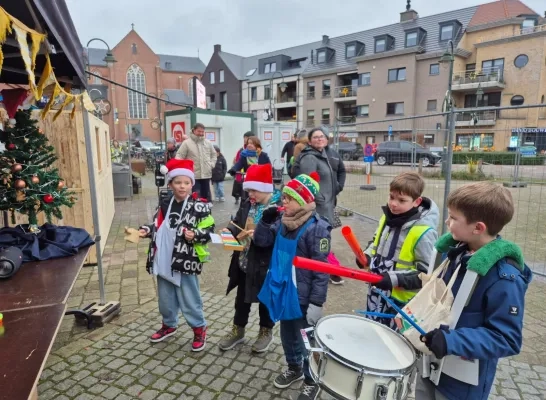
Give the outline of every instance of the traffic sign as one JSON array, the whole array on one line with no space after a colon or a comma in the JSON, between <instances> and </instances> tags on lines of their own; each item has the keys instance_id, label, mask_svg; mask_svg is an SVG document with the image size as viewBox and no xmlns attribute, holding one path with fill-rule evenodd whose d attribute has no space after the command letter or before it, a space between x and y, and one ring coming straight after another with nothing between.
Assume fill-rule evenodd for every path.
<instances>
[{"instance_id":1,"label":"traffic sign","mask_svg":"<svg viewBox=\"0 0 546 400\"><path fill-rule=\"evenodd\" d=\"M373 146L370 144L366 144L364 148L364 155L367 156L372 156L373 154Z\"/></svg>"},{"instance_id":2,"label":"traffic sign","mask_svg":"<svg viewBox=\"0 0 546 400\"><path fill-rule=\"evenodd\" d=\"M393 131L392 129L392 125L389 125L388 130L388 135L391 136Z\"/></svg>"},{"instance_id":3,"label":"traffic sign","mask_svg":"<svg viewBox=\"0 0 546 400\"><path fill-rule=\"evenodd\" d=\"M367 163L372 163L374 161L374 157L372 156L368 156L364 157L364 162Z\"/></svg>"}]
</instances>

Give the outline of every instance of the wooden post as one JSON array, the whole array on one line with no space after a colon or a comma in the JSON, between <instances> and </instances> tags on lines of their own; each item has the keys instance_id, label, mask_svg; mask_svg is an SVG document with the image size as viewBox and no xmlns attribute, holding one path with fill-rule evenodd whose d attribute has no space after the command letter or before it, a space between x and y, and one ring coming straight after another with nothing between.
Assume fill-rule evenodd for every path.
<instances>
[{"instance_id":1,"label":"wooden post","mask_svg":"<svg viewBox=\"0 0 546 400\"><path fill-rule=\"evenodd\" d=\"M422 175L423 163L422 159L419 159L418 164L418 174L421 175Z\"/></svg>"}]
</instances>

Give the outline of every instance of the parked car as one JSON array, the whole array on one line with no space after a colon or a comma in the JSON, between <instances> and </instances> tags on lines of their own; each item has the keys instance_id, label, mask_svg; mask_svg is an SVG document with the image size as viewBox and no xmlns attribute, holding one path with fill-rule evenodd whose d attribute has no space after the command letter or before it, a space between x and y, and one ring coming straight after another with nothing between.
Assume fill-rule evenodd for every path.
<instances>
[{"instance_id":1,"label":"parked car","mask_svg":"<svg viewBox=\"0 0 546 400\"><path fill-rule=\"evenodd\" d=\"M375 153L374 157L378 165L391 165L395 163L412 163L412 154L415 148L415 157L414 159L416 163L421 159L423 167L433 166L437 164L441 161L441 156L439 153L433 152L419 145L406 141L392 141L388 142L384 142L379 144Z\"/></svg>"},{"instance_id":2,"label":"parked car","mask_svg":"<svg viewBox=\"0 0 546 400\"><path fill-rule=\"evenodd\" d=\"M361 143L357 142L339 142L338 152L343 160L347 161L352 160L360 160L363 156L363 147Z\"/></svg>"}]
</instances>

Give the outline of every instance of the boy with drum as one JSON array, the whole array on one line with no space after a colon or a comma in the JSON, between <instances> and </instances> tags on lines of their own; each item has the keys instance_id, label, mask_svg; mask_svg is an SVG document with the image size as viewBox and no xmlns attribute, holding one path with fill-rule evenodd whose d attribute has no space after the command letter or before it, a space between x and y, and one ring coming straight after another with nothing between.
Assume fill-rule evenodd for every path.
<instances>
[{"instance_id":1,"label":"boy with drum","mask_svg":"<svg viewBox=\"0 0 546 400\"><path fill-rule=\"evenodd\" d=\"M453 330L443 326L429 332L421 338L438 360L450 355L449 376L445 368L436 387L429 379L418 377L416 388L416 400L487 400L494 380L498 359L518 354L521 348L525 293L532 278L531 270L525 265L520 247L499 237L499 233L512 219L514 212L514 204L509 190L490 182L478 182L465 185L452 192L447 199L448 215L446 222L449 232L438 240L436 247L439 252L447 254L450 263L443 278L447 283L459 268L452 291L455 298L460 290L467 271L476 271L477 280L467 299L462 299L464 306ZM466 375L469 382L461 381Z\"/></svg>"},{"instance_id":2,"label":"boy with drum","mask_svg":"<svg viewBox=\"0 0 546 400\"><path fill-rule=\"evenodd\" d=\"M439 209L431 199L422 196L425 187L425 183L421 176L414 172L405 172L395 177L390 184L390 193L387 205L382 207L384 214L381 218L373 238L365 252L371 271L382 275L383 280L375 285L394 301L399 307L403 307L416 293L415 288L421 286L421 282L418 276L421 272L427 273L429 261L438 237L436 229L439 222ZM367 304L367 317L392 328L396 329L395 319L384 316L397 314L391 306L376 293L368 289ZM365 268L357 259L357 263L360 268Z\"/></svg>"},{"instance_id":3,"label":"boy with drum","mask_svg":"<svg viewBox=\"0 0 546 400\"><path fill-rule=\"evenodd\" d=\"M298 256L325 262L330 252L331 225L316 213L315 197L319 191L319 175L314 171L310 175L300 174L285 185L282 192L284 212L279 219L280 211L276 206L270 207L263 211L262 218L256 227L253 239L255 245L263 247L274 246L267 276L258 297L261 302L266 305L273 321L280 321L280 335L288 368L274 379L274 385L281 389L289 387L293 383L304 379L304 384L297 400L313 400L318 398L320 388L313 380L310 374L306 350L300 330L316 324L322 315L322 307L326 300L329 279L329 275L309 270L295 269L292 263L294 256Z\"/></svg>"}]
</instances>

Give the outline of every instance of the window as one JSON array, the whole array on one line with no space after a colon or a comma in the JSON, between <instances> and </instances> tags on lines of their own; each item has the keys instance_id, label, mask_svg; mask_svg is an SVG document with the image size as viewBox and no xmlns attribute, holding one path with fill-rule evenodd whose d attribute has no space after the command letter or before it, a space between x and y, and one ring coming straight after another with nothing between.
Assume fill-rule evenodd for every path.
<instances>
[{"instance_id":1,"label":"window","mask_svg":"<svg viewBox=\"0 0 546 400\"><path fill-rule=\"evenodd\" d=\"M433 134L425 134L424 137L424 144L434 144L435 142L435 135Z\"/></svg>"},{"instance_id":2,"label":"window","mask_svg":"<svg viewBox=\"0 0 546 400\"><path fill-rule=\"evenodd\" d=\"M530 31L532 32L534 28L537 24L537 20L534 18L526 18L522 23L521 29L525 31L524 32Z\"/></svg>"},{"instance_id":3,"label":"window","mask_svg":"<svg viewBox=\"0 0 546 400\"><path fill-rule=\"evenodd\" d=\"M167 70L171 70L172 68L172 63L170 62L165 62L165 69Z\"/></svg>"},{"instance_id":4,"label":"window","mask_svg":"<svg viewBox=\"0 0 546 400\"><path fill-rule=\"evenodd\" d=\"M357 107L357 116L360 117L368 117L369 115L369 105L362 105Z\"/></svg>"},{"instance_id":5,"label":"window","mask_svg":"<svg viewBox=\"0 0 546 400\"><path fill-rule=\"evenodd\" d=\"M346 47L346 58L348 59L356 56L356 44L347 44Z\"/></svg>"},{"instance_id":6,"label":"window","mask_svg":"<svg viewBox=\"0 0 546 400\"><path fill-rule=\"evenodd\" d=\"M511 106L516 106L523 105L524 103L524 97L520 95L516 95L511 98L510 103Z\"/></svg>"},{"instance_id":7,"label":"window","mask_svg":"<svg viewBox=\"0 0 546 400\"><path fill-rule=\"evenodd\" d=\"M440 39L441 41L445 41L453 39L454 28L453 24L449 24L447 25L442 25L440 28Z\"/></svg>"},{"instance_id":8,"label":"window","mask_svg":"<svg viewBox=\"0 0 546 400\"><path fill-rule=\"evenodd\" d=\"M257 99L257 87L252 87L251 90L251 101L256 101Z\"/></svg>"},{"instance_id":9,"label":"window","mask_svg":"<svg viewBox=\"0 0 546 400\"><path fill-rule=\"evenodd\" d=\"M271 97L271 88L268 84L268 86L264 86L264 100L269 100Z\"/></svg>"},{"instance_id":10,"label":"window","mask_svg":"<svg viewBox=\"0 0 546 400\"><path fill-rule=\"evenodd\" d=\"M458 134L456 137L456 144L466 149L477 149L487 147L492 147L494 142L494 134L491 133L487 134L481 134L477 133L475 134Z\"/></svg>"},{"instance_id":11,"label":"window","mask_svg":"<svg viewBox=\"0 0 546 400\"><path fill-rule=\"evenodd\" d=\"M96 85L100 85L102 84L102 80L101 80L100 76L102 76L99 71L96 70L92 71L95 74L99 76L93 76L91 77L92 81L92 84Z\"/></svg>"},{"instance_id":12,"label":"window","mask_svg":"<svg viewBox=\"0 0 546 400\"><path fill-rule=\"evenodd\" d=\"M359 77L359 85L362 86L366 86L371 84L371 74L369 73L361 73Z\"/></svg>"},{"instance_id":13,"label":"window","mask_svg":"<svg viewBox=\"0 0 546 400\"><path fill-rule=\"evenodd\" d=\"M383 52L386 50L386 39L377 39L375 43L375 51L376 53Z\"/></svg>"},{"instance_id":14,"label":"window","mask_svg":"<svg viewBox=\"0 0 546 400\"><path fill-rule=\"evenodd\" d=\"M220 70L219 73L219 82L222 83L224 82L224 70Z\"/></svg>"},{"instance_id":15,"label":"window","mask_svg":"<svg viewBox=\"0 0 546 400\"><path fill-rule=\"evenodd\" d=\"M227 110L227 92L221 92L220 95L220 102L221 110Z\"/></svg>"},{"instance_id":16,"label":"window","mask_svg":"<svg viewBox=\"0 0 546 400\"><path fill-rule=\"evenodd\" d=\"M257 68L252 68L254 69L250 69L247 73L246 76L248 77L253 75L256 72Z\"/></svg>"},{"instance_id":17,"label":"window","mask_svg":"<svg viewBox=\"0 0 546 400\"><path fill-rule=\"evenodd\" d=\"M257 120L258 116L258 112L257 110L253 110L252 113L254 121L255 120Z\"/></svg>"},{"instance_id":18,"label":"window","mask_svg":"<svg viewBox=\"0 0 546 400\"><path fill-rule=\"evenodd\" d=\"M428 100L427 103L427 111L435 111L437 108L437 100Z\"/></svg>"},{"instance_id":19,"label":"window","mask_svg":"<svg viewBox=\"0 0 546 400\"><path fill-rule=\"evenodd\" d=\"M404 104L403 102L399 102L397 103L387 103L387 115L403 115L404 113Z\"/></svg>"},{"instance_id":20,"label":"window","mask_svg":"<svg viewBox=\"0 0 546 400\"><path fill-rule=\"evenodd\" d=\"M310 99L314 99L315 97L315 82L313 81L307 83L307 98Z\"/></svg>"},{"instance_id":21,"label":"window","mask_svg":"<svg viewBox=\"0 0 546 400\"><path fill-rule=\"evenodd\" d=\"M264 73L271 73L276 71L276 62L271 62L273 63L266 63L264 67Z\"/></svg>"},{"instance_id":22,"label":"window","mask_svg":"<svg viewBox=\"0 0 546 400\"><path fill-rule=\"evenodd\" d=\"M193 82L193 78L190 78L188 81L188 91L190 99L192 104L194 103L194 93Z\"/></svg>"},{"instance_id":23,"label":"window","mask_svg":"<svg viewBox=\"0 0 546 400\"><path fill-rule=\"evenodd\" d=\"M432 75L439 75L440 71L440 67L438 63L433 63L435 64L430 64L429 70L429 74Z\"/></svg>"},{"instance_id":24,"label":"window","mask_svg":"<svg viewBox=\"0 0 546 400\"><path fill-rule=\"evenodd\" d=\"M311 127L314 125L314 121L315 115L314 110L308 110L307 113L307 124L306 122L307 127Z\"/></svg>"},{"instance_id":25,"label":"window","mask_svg":"<svg viewBox=\"0 0 546 400\"><path fill-rule=\"evenodd\" d=\"M514 61L514 65L518 68L522 68L526 66L528 62L528 56L524 54L521 54L516 57Z\"/></svg>"},{"instance_id":26,"label":"window","mask_svg":"<svg viewBox=\"0 0 546 400\"><path fill-rule=\"evenodd\" d=\"M216 109L215 96L216 95L210 95L210 102L209 109L213 109L214 110Z\"/></svg>"},{"instance_id":27,"label":"window","mask_svg":"<svg viewBox=\"0 0 546 400\"><path fill-rule=\"evenodd\" d=\"M406 41L405 46L408 47L412 47L417 45L418 43L418 32L407 32L406 35Z\"/></svg>"},{"instance_id":28,"label":"window","mask_svg":"<svg viewBox=\"0 0 546 400\"><path fill-rule=\"evenodd\" d=\"M134 42L131 47L132 49L132 54L137 54L138 52L137 46Z\"/></svg>"},{"instance_id":29,"label":"window","mask_svg":"<svg viewBox=\"0 0 546 400\"><path fill-rule=\"evenodd\" d=\"M128 100L129 118L134 119L144 119L148 118L146 101L146 96L131 90L128 90ZM138 65L134 64L127 70L127 86L132 89L137 90L146 94L146 89L145 76L143 70Z\"/></svg>"},{"instance_id":30,"label":"window","mask_svg":"<svg viewBox=\"0 0 546 400\"><path fill-rule=\"evenodd\" d=\"M498 58L500 59L486 60L482 61L482 69L483 73L488 74L502 74L504 65L504 59L502 58Z\"/></svg>"},{"instance_id":31,"label":"window","mask_svg":"<svg viewBox=\"0 0 546 400\"><path fill-rule=\"evenodd\" d=\"M318 64L327 62L326 61L326 50L321 50L317 51L317 62Z\"/></svg>"},{"instance_id":32,"label":"window","mask_svg":"<svg viewBox=\"0 0 546 400\"><path fill-rule=\"evenodd\" d=\"M327 80L323 80L322 83L322 97L330 97L331 93L331 80L329 79Z\"/></svg>"},{"instance_id":33,"label":"window","mask_svg":"<svg viewBox=\"0 0 546 400\"><path fill-rule=\"evenodd\" d=\"M330 123L330 109L328 108L326 109L322 109L322 119L321 123L327 125L331 124Z\"/></svg>"},{"instance_id":34,"label":"window","mask_svg":"<svg viewBox=\"0 0 546 400\"><path fill-rule=\"evenodd\" d=\"M210 84L215 84L215 72L213 71L209 73L209 80Z\"/></svg>"},{"instance_id":35,"label":"window","mask_svg":"<svg viewBox=\"0 0 546 400\"><path fill-rule=\"evenodd\" d=\"M401 81L405 81L406 77L406 68L399 68L397 69L392 69L388 70L388 81L390 82Z\"/></svg>"}]
</instances>

